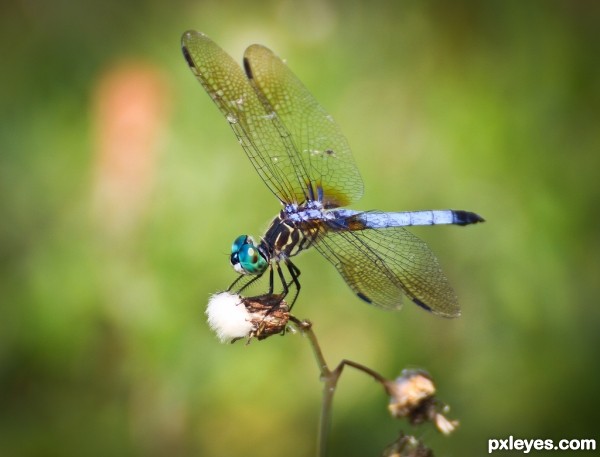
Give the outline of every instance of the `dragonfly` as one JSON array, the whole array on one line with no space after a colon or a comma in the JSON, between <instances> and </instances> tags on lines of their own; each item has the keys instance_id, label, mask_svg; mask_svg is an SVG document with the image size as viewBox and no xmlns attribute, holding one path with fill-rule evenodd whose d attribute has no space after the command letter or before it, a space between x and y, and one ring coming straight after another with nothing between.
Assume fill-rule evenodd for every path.
<instances>
[{"instance_id":1,"label":"dragonfly","mask_svg":"<svg viewBox=\"0 0 600 457\"><path fill-rule=\"evenodd\" d=\"M363 301L382 308L396 310L402 306L403 297L407 297L423 309L445 317L460 316L458 300L436 257L424 242L404 227L449 224L463 226L485 221L477 213L461 210L432 210L399 212L359 211L346 208L363 196L363 182L346 138L337 124L284 62L266 47L256 44L245 49L242 66L202 32L188 31L182 35L182 51L188 66L226 119L257 173L283 206L258 243L250 235L240 235L232 244L230 262L239 276L228 289L241 291L269 271L269 295L273 294L276 282L281 282L281 300L294 288L293 305L301 289L299 269L291 259L301 252L313 247L336 268L352 291Z\"/></svg>"}]
</instances>

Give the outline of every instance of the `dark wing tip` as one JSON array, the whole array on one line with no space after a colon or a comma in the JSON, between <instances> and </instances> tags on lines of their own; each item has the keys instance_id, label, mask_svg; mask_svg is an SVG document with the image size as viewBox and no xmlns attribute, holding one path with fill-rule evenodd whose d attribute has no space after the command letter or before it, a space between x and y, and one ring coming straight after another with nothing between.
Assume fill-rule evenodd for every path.
<instances>
[{"instance_id":1,"label":"dark wing tip","mask_svg":"<svg viewBox=\"0 0 600 457\"><path fill-rule=\"evenodd\" d=\"M370 304L372 303L372 300L362 293L361 292L357 292L356 295L361 299L366 302Z\"/></svg>"},{"instance_id":2,"label":"dark wing tip","mask_svg":"<svg viewBox=\"0 0 600 457\"><path fill-rule=\"evenodd\" d=\"M190 68L195 68L195 64L186 46L184 45L182 45L182 52L185 59L187 63Z\"/></svg>"},{"instance_id":3,"label":"dark wing tip","mask_svg":"<svg viewBox=\"0 0 600 457\"><path fill-rule=\"evenodd\" d=\"M183 55L187 63L190 68L195 68L196 66L193 60L189 49L188 48L192 43L193 40L199 38L208 38L203 33L192 30L188 30L182 34L181 41L181 47Z\"/></svg>"},{"instance_id":4,"label":"dark wing tip","mask_svg":"<svg viewBox=\"0 0 600 457\"><path fill-rule=\"evenodd\" d=\"M461 313L458 307L454 310L450 312L443 312L436 310L434 310L416 297L412 297L411 299L415 304L429 312L447 318L453 318L460 317Z\"/></svg>"},{"instance_id":5,"label":"dark wing tip","mask_svg":"<svg viewBox=\"0 0 600 457\"><path fill-rule=\"evenodd\" d=\"M420 300L414 297L412 299L413 302L422 308L429 312L432 312L432 309Z\"/></svg>"},{"instance_id":6,"label":"dark wing tip","mask_svg":"<svg viewBox=\"0 0 600 457\"><path fill-rule=\"evenodd\" d=\"M253 44L246 49L244 53L243 64L244 70L248 79L254 79L254 74L251 62L262 61L266 61L272 58L278 58L270 49L262 45L258 44Z\"/></svg>"},{"instance_id":7,"label":"dark wing tip","mask_svg":"<svg viewBox=\"0 0 600 457\"><path fill-rule=\"evenodd\" d=\"M248 79L250 79L250 80L254 78L250 63L248 58L244 56L243 60L243 64L244 70Z\"/></svg>"}]
</instances>

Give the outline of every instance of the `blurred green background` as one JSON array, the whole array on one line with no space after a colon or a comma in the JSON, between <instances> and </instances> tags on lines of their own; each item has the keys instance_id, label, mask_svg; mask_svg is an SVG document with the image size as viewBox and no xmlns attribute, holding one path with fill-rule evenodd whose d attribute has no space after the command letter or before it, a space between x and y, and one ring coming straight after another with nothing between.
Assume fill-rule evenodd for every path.
<instances>
[{"instance_id":1,"label":"blurred green background","mask_svg":"<svg viewBox=\"0 0 600 457\"><path fill-rule=\"evenodd\" d=\"M593 1L391 2L194 1L115 1L50 2L14 1L1 7L0 232L0 455L5 456L306 456L314 454L321 386L307 341L291 334L250 344L220 345L205 323L204 308L209 294L228 286L235 276L227 260L232 239L243 232L259 236L280 207L249 164L228 126L187 67L179 49L180 35L188 28L204 31L240 62L244 47L258 41L281 55L344 129L364 178L366 192L357 209L405 210L449 207L477 211L488 220L483 226L414 229L437 253L460 298L464 315L455 321L437 318L408 303L401 313L387 313L356 300L334 269L315 252L306 253L295 263L302 269L303 290L294 312L313 320L329 363L348 357L394 378L405 367L426 368L437 381L440 398L453 406L449 417L461 420L461 428L451 438L440 437L431 426L413 429L388 417L385 395L370 379L349 369L342 378L335 401L331 455L376 456L400 429L416 434L439 455L483 455L489 438L599 438L600 332L599 223L599 3Z\"/></svg>"}]
</instances>

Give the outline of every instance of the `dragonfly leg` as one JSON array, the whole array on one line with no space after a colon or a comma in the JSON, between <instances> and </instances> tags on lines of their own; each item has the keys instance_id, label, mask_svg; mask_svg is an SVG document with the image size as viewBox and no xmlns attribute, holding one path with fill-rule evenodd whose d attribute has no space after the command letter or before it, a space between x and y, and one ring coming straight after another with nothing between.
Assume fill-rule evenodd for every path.
<instances>
[{"instance_id":1,"label":"dragonfly leg","mask_svg":"<svg viewBox=\"0 0 600 457\"><path fill-rule=\"evenodd\" d=\"M295 284L296 291L293 299L290 303L289 309L291 310L295 302L298 297L300 292L301 286L300 282L298 280L299 275L300 277L301 271L293 263L288 261L287 264L288 270L292 278L292 279L288 285L289 288L293 282L294 286Z\"/></svg>"},{"instance_id":2,"label":"dragonfly leg","mask_svg":"<svg viewBox=\"0 0 600 457\"><path fill-rule=\"evenodd\" d=\"M228 288L227 290L228 292L232 290L237 283L245 276L243 275L239 275Z\"/></svg>"},{"instance_id":3,"label":"dragonfly leg","mask_svg":"<svg viewBox=\"0 0 600 457\"><path fill-rule=\"evenodd\" d=\"M274 286L274 280L273 267L271 266L269 270L269 290L268 294L271 295L273 294Z\"/></svg>"},{"instance_id":4,"label":"dragonfly leg","mask_svg":"<svg viewBox=\"0 0 600 457\"><path fill-rule=\"evenodd\" d=\"M253 283L259 279L262 275L255 276L241 275L235 279L235 281L228 287L227 291L229 292L240 282L246 282L240 288L236 290L237 294L241 292Z\"/></svg>"},{"instance_id":5,"label":"dragonfly leg","mask_svg":"<svg viewBox=\"0 0 600 457\"><path fill-rule=\"evenodd\" d=\"M282 299L288 294L289 290L289 286L286 280L282 270L279 264L277 262L276 266L279 277L282 284L283 289L282 294Z\"/></svg>"},{"instance_id":6,"label":"dragonfly leg","mask_svg":"<svg viewBox=\"0 0 600 457\"><path fill-rule=\"evenodd\" d=\"M273 295L275 288L275 281L274 270L276 269L280 281L282 286L281 300L283 300L288 294L292 285L294 285L296 290L292 301L290 307L294 304L298 296L301 287L298 278L300 275L300 271L293 263L288 261L286 265L291 277L292 278L288 281L279 263L271 266L269 270L269 286L268 295ZM235 290L238 294L262 277L262 275L251 276L249 275L240 275L229 287L227 290L230 291ZM242 283L241 287L234 289L234 288L241 283Z\"/></svg>"}]
</instances>

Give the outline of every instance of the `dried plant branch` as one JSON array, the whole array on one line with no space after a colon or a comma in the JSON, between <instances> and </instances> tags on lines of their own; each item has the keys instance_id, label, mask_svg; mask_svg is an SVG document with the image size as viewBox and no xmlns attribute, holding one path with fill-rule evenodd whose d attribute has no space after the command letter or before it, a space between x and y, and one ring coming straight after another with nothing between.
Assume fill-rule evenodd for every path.
<instances>
[{"instance_id":1,"label":"dried plant branch","mask_svg":"<svg viewBox=\"0 0 600 457\"><path fill-rule=\"evenodd\" d=\"M233 342L245 338L248 344L253 339L262 340L274 335L285 334L290 325L307 338L317 363L323 385L323 395L317 445L317 457L326 457L332 419L332 409L334 396L339 379L346 365L364 373L380 384L390 399L388 409L393 418L406 418L413 426L431 421L441 433L448 435L458 426L458 422L447 419L444 415L449 409L435 397L436 388L434 382L427 372L420 370L403 370L400 377L393 380L389 380L376 371L362 364L344 358L332 371L328 366L311 322L307 320L301 320L290 314L288 306L280 295L268 294L251 297L245 297L227 292L212 295L207 308L208 322L223 342ZM432 456L431 451L415 438L401 433L399 438L385 450L385 456L403 457Z\"/></svg>"}]
</instances>

